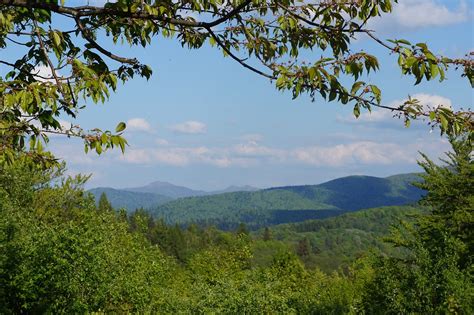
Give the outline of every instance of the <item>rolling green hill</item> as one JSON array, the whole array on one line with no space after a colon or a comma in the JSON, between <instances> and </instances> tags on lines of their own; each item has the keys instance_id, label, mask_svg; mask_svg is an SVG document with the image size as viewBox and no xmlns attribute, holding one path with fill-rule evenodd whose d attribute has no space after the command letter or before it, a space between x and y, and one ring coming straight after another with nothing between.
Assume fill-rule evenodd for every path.
<instances>
[{"instance_id":1,"label":"rolling green hill","mask_svg":"<svg viewBox=\"0 0 474 315\"><path fill-rule=\"evenodd\" d=\"M271 243L282 244L273 248L279 248L284 244L297 252L307 266L318 267L326 271L331 271L351 264L357 257L366 253L369 249L386 254L394 254L400 251L383 241L383 237L388 235L391 227L403 219L410 220L410 215L422 213L422 208L409 206L391 206L363 210L321 220L310 220L303 222L278 225L270 227ZM255 250L255 259L260 263L268 259L269 255L274 254L263 251ZM253 233L255 237L262 239L264 233L263 229ZM256 249L269 247L263 242L256 242Z\"/></svg>"},{"instance_id":2,"label":"rolling green hill","mask_svg":"<svg viewBox=\"0 0 474 315\"><path fill-rule=\"evenodd\" d=\"M154 216L162 218L169 223L187 224L192 222L204 224L213 224L224 229L233 229L241 222L245 222L249 228L254 229L268 225L302 221L310 219L317 219L334 216L347 212L376 207L411 204L419 200L423 192L409 183L416 179L415 174L406 174L383 178L364 176L351 176L338 179L318 185L280 187L261 190L254 192L239 192L178 199L151 209Z\"/></svg>"}]
</instances>

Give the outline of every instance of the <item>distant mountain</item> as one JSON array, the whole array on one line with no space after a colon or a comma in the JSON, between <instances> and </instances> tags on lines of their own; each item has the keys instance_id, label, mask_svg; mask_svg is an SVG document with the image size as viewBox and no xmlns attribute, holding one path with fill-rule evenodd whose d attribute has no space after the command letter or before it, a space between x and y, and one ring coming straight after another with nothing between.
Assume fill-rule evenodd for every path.
<instances>
[{"instance_id":1,"label":"distant mountain","mask_svg":"<svg viewBox=\"0 0 474 315\"><path fill-rule=\"evenodd\" d=\"M134 192L109 188L97 188L87 191L94 195L96 202L98 202L100 197L102 193L105 193L109 201L115 209L124 208L129 211L132 211L138 208L148 208L156 206L167 202L172 200L172 198L166 196L155 194L150 193Z\"/></svg>"},{"instance_id":2,"label":"distant mountain","mask_svg":"<svg viewBox=\"0 0 474 315\"><path fill-rule=\"evenodd\" d=\"M245 222L249 227L254 229L262 226L302 221L310 219L319 219L368 208L403 205L416 202L422 197L423 191L411 185L416 178L415 174L402 174L385 178L366 176L351 176L337 179L318 185L312 185L279 187L249 192L237 192L206 196L192 197L175 200L159 206L151 210L156 217L161 217L170 223L184 224L193 222L207 224L214 224L223 229L232 229L241 222Z\"/></svg>"},{"instance_id":3,"label":"distant mountain","mask_svg":"<svg viewBox=\"0 0 474 315\"><path fill-rule=\"evenodd\" d=\"M180 186L175 185L167 182L156 181L142 187L130 188L125 188L124 190L135 192L148 193L158 194L169 197L175 199L179 198L195 196L199 196L208 194L207 192L198 190L194 190L186 187Z\"/></svg>"},{"instance_id":4,"label":"distant mountain","mask_svg":"<svg viewBox=\"0 0 474 315\"><path fill-rule=\"evenodd\" d=\"M303 197L328 203L342 210L351 211L383 206L402 205L419 200L423 194L421 190L411 185L411 183L420 180L416 174L411 173L409 174L401 174L383 178L368 176L351 176L340 178L318 185L295 186L271 188L268 190L279 190L283 189L297 193Z\"/></svg>"},{"instance_id":5,"label":"distant mountain","mask_svg":"<svg viewBox=\"0 0 474 315\"><path fill-rule=\"evenodd\" d=\"M230 186L225 189L221 190L213 191L207 193L207 195L212 195L226 193L235 192L246 191L248 192L260 190L260 188L252 187L254 186L245 185L243 186Z\"/></svg>"},{"instance_id":6,"label":"distant mountain","mask_svg":"<svg viewBox=\"0 0 474 315\"><path fill-rule=\"evenodd\" d=\"M251 186L231 186L223 190L207 192L206 191L194 190L186 187L174 185L170 183L157 181L142 187L119 189L100 187L88 190L95 196L97 203L103 191L104 192L114 208L125 208L129 211L132 211L138 208L152 208L172 200L185 197L196 196L202 196L219 194L223 193L241 191L255 191L259 189Z\"/></svg>"}]
</instances>

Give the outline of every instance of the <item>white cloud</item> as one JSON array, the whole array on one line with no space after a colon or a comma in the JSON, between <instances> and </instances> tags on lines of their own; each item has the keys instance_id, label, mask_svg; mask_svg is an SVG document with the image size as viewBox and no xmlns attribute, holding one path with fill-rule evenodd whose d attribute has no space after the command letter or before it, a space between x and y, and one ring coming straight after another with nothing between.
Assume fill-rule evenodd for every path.
<instances>
[{"instance_id":1,"label":"white cloud","mask_svg":"<svg viewBox=\"0 0 474 315\"><path fill-rule=\"evenodd\" d=\"M442 96L436 95L432 95L423 93L420 93L413 95L412 98L419 100L421 105L423 105L425 108L434 109L439 107L452 108L452 101L449 99Z\"/></svg>"},{"instance_id":2,"label":"white cloud","mask_svg":"<svg viewBox=\"0 0 474 315\"><path fill-rule=\"evenodd\" d=\"M132 149L127 151L124 155L119 157L119 159L125 162L137 164L161 164L175 166L186 166L192 164L202 164L211 165L219 167L241 166L245 167L253 163L252 159L231 156L227 150L216 148L211 149L206 147L190 147L186 148L180 147L152 149Z\"/></svg>"},{"instance_id":3,"label":"white cloud","mask_svg":"<svg viewBox=\"0 0 474 315\"><path fill-rule=\"evenodd\" d=\"M415 163L415 160L412 155L407 152L403 146L391 143L379 143L367 141L362 141L348 144L343 144L327 147L323 147L317 146L301 148L295 150L291 153L295 159L303 163L318 166L329 166L336 167L349 164L377 164Z\"/></svg>"},{"instance_id":4,"label":"white cloud","mask_svg":"<svg viewBox=\"0 0 474 315\"><path fill-rule=\"evenodd\" d=\"M285 160L287 153L283 150L260 145L253 141L243 144L239 144L235 146L231 149L231 152L239 156L250 157L264 157L279 160Z\"/></svg>"},{"instance_id":5,"label":"white cloud","mask_svg":"<svg viewBox=\"0 0 474 315\"><path fill-rule=\"evenodd\" d=\"M132 118L126 122L128 132L129 131L133 131L150 132L152 131L152 128L148 121L142 118Z\"/></svg>"},{"instance_id":6,"label":"white cloud","mask_svg":"<svg viewBox=\"0 0 474 315\"><path fill-rule=\"evenodd\" d=\"M169 127L169 129L177 133L188 134L202 134L206 133L207 129L207 125L203 123L198 121L187 121L182 123L174 125Z\"/></svg>"},{"instance_id":7,"label":"white cloud","mask_svg":"<svg viewBox=\"0 0 474 315\"><path fill-rule=\"evenodd\" d=\"M184 166L190 164L190 159L189 157L191 152L186 152L189 150L168 150L155 150L151 152L151 157L153 161L158 162L162 164L177 166Z\"/></svg>"},{"instance_id":8,"label":"white cloud","mask_svg":"<svg viewBox=\"0 0 474 315\"><path fill-rule=\"evenodd\" d=\"M414 29L428 27L445 26L465 22L470 19L470 10L465 1L459 1L457 8L452 9L440 2L435 0L400 0L398 4L394 4L393 11L378 18L370 20L368 27L380 31L396 31L396 29Z\"/></svg>"},{"instance_id":9,"label":"white cloud","mask_svg":"<svg viewBox=\"0 0 474 315\"><path fill-rule=\"evenodd\" d=\"M426 141L422 140L413 142L409 145L402 143L397 143L378 141L360 141L325 146L317 145L291 148L287 149L275 148L253 144L243 144L227 147L177 147L134 149L129 150L118 159L128 163L153 165L158 164L180 167L192 165L210 165L222 168L231 167L247 167L270 164L279 165L301 164L319 167L330 167L335 168L350 165L391 165L414 164L418 156L418 150L433 152L441 146L440 142Z\"/></svg>"},{"instance_id":10,"label":"white cloud","mask_svg":"<svg viewBox=\"0 0 474 315\"><path fill-rule=\"evenodd\" d=\"M130 149L126 151L124 155L118 157L120 161L121 160L129 163L136 164L146 164L151 162L152 160L151 154L150 154L149 150L143 149Z\"/></svg>"}]
</instances>

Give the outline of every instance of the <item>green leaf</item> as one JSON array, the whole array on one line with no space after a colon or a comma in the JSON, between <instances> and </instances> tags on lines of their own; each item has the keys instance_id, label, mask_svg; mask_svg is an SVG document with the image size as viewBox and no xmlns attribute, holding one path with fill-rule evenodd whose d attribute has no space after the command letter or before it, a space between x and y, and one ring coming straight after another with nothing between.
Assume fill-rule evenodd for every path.
<instances>
[{"instance_id":1,"label":"green leaf","mask_svg":"<svg viewBox=\"0 0 474 315\"><path fill-rule=\"evenodd\" d=\"M435 63L439 62L438 61L438 59L430 52L426 52L425 55L426 58L431 61Z\"/></svg>"},{"instance_id":2,"label":"green leaf","mask_svg":"<svg viewBox=\"0 0 474 315\"><path fill-rule=\"evenodd\" d=\"M59 34L58 33L58 32L53 31L52 33L52 37L54 45L59 48L61 44L61 38Z\"/></svg>"},{"instance_id":3,"label":"green leaf","mask_svg":"<svg viewBox=\"0 0 474 315\"><path fill-rule=\"evenodd\" d=\"M440 119L441 126L443 131L447 131L448 127L448 121L444 114L440 113L439 117Z\"/></svg>"},{"instance_id":4,"label":"green leaf","mask_svg":"<svg viewBox=\"0 0 474 315\"><path fill-rule=\"evenodd\" d=\"M381 90L375 85L371 85L371 90L375 97L378 104L380 104L381 100Z\"/></svg>"},{"instance_id":5,"label":"green leaf","mask_svg":"<svg viewBox=\"0 0 474 315\"><path fill-rule=\"evenodd\" d=\"M439 73L439 68L437 64L432 64L430 65L431 79L437 78L436 77Z\"/></svg>"},{"instance_id":6,"label":"green leaf","mask_svg":"<svg viewBox=\"0 0 474 315\"><path fill-rule=\"evenodd\" d=\"M120 122L116 127L115 131L118 133L124 131L126 127L126 124L124 122Z\"/></svg>"},{"instance_id":7,"label":"green leaf","mask_svg":"<svg viewBox=\"0 0 474 315\"><path fill-rule=\"evenodd\" d=\"M214 47L217 43L214 37L211 36L209 39L209 42L212 47Z\"/></svg>"},{"instance_id":8,"label":"green leaf","mask_svg":"<svg viewBox=\"0 0 474 315\"><path fill-rule=\"evenodd\" d=\"M416 46L422 48L423 50L427 50L427 45L424 43L417 43Z\"/></svg>"},{"instance_id":9,"label":"green leaf","mask_svg":"<svg viewBox=\"0 0 474 315\"><path fill-rule=\"evenodd\" d=\"M351 94L355 94L359 90L361 86L365 85L365 82L361 81L359 81L354 83L351 90Z\"/></svg>"},{"instance_id":10,"label":"green leaf","mask_svg":"<svg viewBox=\"0 0 474 315\"><path fill-rule=\"evenodd\" d=\"M409 56L411 57L406 58L405 63L406 67L412 67L412 66L417 60L417 58L415 57Z\"/></svg>"},{"instance_id":11,"label":"green leaf","mask_svg":"<svg viewBox=\"0 0 474 315\"><path fill-rule=\"evenodd\" d=\"M353 112L354 115L357 119L360 115L360 106L358 102L354 107Z\"/></svg>"},{"instance_id":12,"label":"green leaf","mask_svg":"<svg viewBox=\"0 0 474 315\"><path fill-rule=\"evenodd\" d=\"M399 40L397 40L397 42L403 44L407 45L411 45L412 44L408 41L403 39Z\"/></svg>"}]
</instances>

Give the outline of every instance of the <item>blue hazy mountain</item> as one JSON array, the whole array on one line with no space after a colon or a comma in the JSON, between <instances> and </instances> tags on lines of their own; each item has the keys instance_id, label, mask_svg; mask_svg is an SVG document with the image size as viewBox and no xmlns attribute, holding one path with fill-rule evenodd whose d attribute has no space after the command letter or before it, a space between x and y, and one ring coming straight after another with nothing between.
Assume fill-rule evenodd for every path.
<instances>
[{"instance_id":1,"label":"blue hazy mountain","mask_svg":"<svg viewBox=\"0 0 474 315\"><path fill-rule=\"evenodd\" d=\"M171 197L150 193L136 192L132 192L124 190L118 190L118 189L99 187L101 188L95 188L88 191L94 195L96 201L98 201L102 193L106 194L107 198L113 207L117 209L124 208L129 211L132 211L138 208L148 208L156 206L167 202L173 200Z\"/></svg>"}]
</instances>

